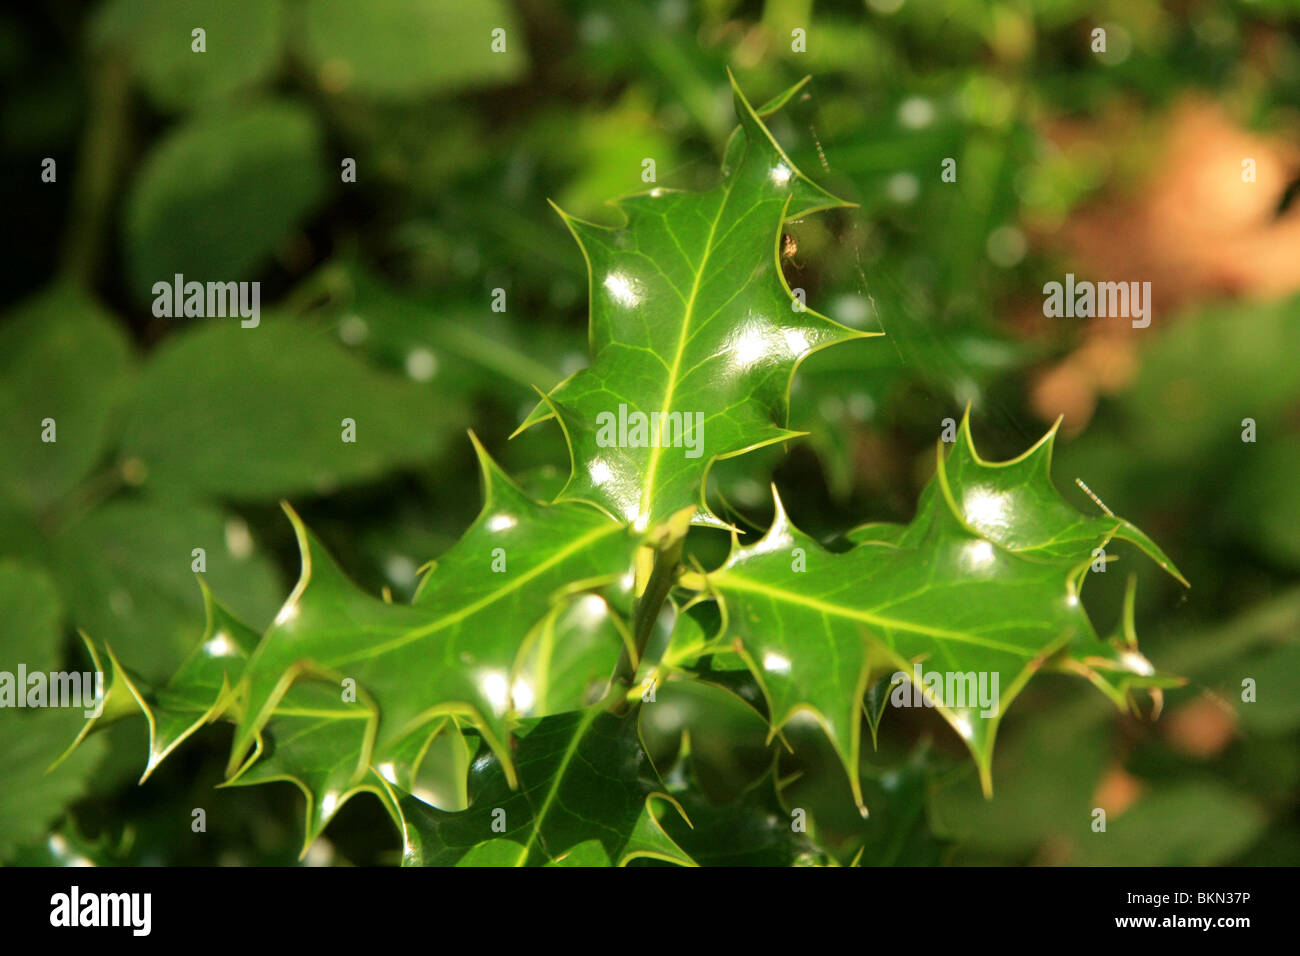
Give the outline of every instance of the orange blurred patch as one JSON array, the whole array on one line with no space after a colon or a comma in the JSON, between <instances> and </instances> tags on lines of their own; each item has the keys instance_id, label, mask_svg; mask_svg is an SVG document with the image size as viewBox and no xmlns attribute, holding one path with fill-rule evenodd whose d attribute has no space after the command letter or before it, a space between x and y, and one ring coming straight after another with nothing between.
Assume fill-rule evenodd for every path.
<instances>
[{"instance_id":1,"label":"orange blurred patch","mask_svg":"<svg viewBox=\"0 0 1300 956\"><path fill-rule=\"evenodd\" d=\"M1300 201L1277 215L1283 195L1300 170L1300 151L1292 141L1245 131L1232 123L1219 103L1188 99L1177 106L1162 123L1165 133L1141 126L1128 114L1091 126L1058 124L1047 133L1060 149L1098 151L1112 158L1111 169L1130 169L1135 158L1144 168L1125 190L1113 186L1107 198L1076 212L1054 237L1069 266L1082 280L1151 282L1152 333L1179 305L1210 298L1276 299L1300 289ZM1142 336L1125 322L1087 321L1083 345L1059 364L1044 371L1031 389L1031 404L1044 421L1064 414L1066 433L1081 431L1093 413L1098 396L1124 389L1138 372ZM1156 135L1160 144L1150 150L1128 148ZM1251 182L1244 177L1245 160L1253 161Z\"/></svg>"},{"instance_id":2,"label":"orange blurred patch","mask_svg":"<svg viewBox=\"0 0 1300 956\"><path fill-rule=\"evenodd\" d=\"M1162 724L1162 730L1170 746L1179 752L1202 759L1209 759L1217 755L1228 746L1235 735L1236 727L1236 716L1229 707L1209 696L1202 696L1171 713Z\"/></svg>"},{"instance_id":3,"label":"orange blurred patch","mask_svg":"<svg viewBox=\"0 0 1300 956\"><path fill-rule=\"evenodd\" d=\"M1273 298L1300 289L1300 204L1293 204L1281 217L1275 214L1284 193L1300 167L1300 155L1292 142L1244 131L1230 121L1219 103L1189 99L1175 108L1167 120L1168 132L1149 169L1127 196L1116 196L1078 212L1063 228L1064 243L1082 273L1107 279L1151 281L1156 308L1165 312L1187 301L1210 297ZM1243 181L1243 161L1253 160L1254 182Z\"/></svg>"},{"instance_id":4,"label":"orange blurred patch","mask_svg":"<svg viewBox=\"0 0 1300 956\"><path fill-rule=\"evenodd\" d=\"M1108 819L1119 817L1137 800L1145 788L1140 780L1127 772L1119 763L1111 766L1099 782L1093 797L1094 806L1104 809Z\"/></svg>"}]
</instances>

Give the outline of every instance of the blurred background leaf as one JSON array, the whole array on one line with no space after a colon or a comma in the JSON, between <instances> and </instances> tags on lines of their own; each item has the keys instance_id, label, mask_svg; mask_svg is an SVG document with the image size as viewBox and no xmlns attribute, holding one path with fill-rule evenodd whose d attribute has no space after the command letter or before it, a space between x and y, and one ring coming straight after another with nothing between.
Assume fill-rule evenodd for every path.
<instances>
[{"instance_id":1,"label":"blurred background leaf","mask_svg":"<svg viewBox=\"0 0 1300 956\"><path fill-rule=\"evenodd\" d=\"M155 281L166 281L178 273L201 282L238 280L264 265L292 227L319 203L325 190L321 136L315 115L289 103L268 102L214 114L206 114L188 121L157 143L146 157L126 205L125 240L132 289L139 301L149 301Z\"/></svg>"},{"instance_id":2,"label":"blurred background leaf","mask_svg":"<svg viewBox=\"0 0 1300 956\"><path fill-rule=\"evenodd\" d=\"M178 111L210 106L268 79L277 67L284 28L284 4L279 0L165 0L143 5L124 0L112 0L99 6L90 25L91 38L96 47L122 57L128 64L133 79L159 109ZM203 29L204 53L195 53L192 30Z\"/></svg>"},{"instance_id":3,"label":"blurred background leaf","mask_svg":"<svg viewBox=\"0 0 1300 956\"><path fill-rule=\"evenodd\" d=\"M385 98L413 98L517 79L528 65L513 10L501 0L463 3L452 0L375 0L361 9L346 0L314 0L293 5L294 16L301 17L302 53L321 85L329 91ZM493 30L502 30L500 48L493 50Z\"/></svg>"}]
</instances>

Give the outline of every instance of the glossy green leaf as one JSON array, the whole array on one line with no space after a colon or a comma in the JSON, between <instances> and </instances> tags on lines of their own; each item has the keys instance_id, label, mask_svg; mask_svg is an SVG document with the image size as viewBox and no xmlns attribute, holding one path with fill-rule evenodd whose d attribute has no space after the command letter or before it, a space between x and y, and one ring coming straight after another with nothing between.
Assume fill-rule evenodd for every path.
<instances>
[{"instance_id":1,"label":"glossy green leaf","mask_svg":"<svg viewBox=\"0 0 1300 956\"><path fill-rule=\"evenodd\" d=\"M710 806L734 802L772 769L773 746L768 741L767 720L740 696L716 684L700 679L671 679L656 687L654 701L641 706L641 733L645 746L677 797L688 802L687 792L699 794Z\"/></svg>"},{"instance_id":2,"label":"glossy green leaf","mask_svg":"<svg viewBox=\"0 0 1300 956\"><path fill-rule=\"evenodd\" d=\"M671 808L660 816L661 823L672 839L701 866L789 866L826 862L804 830L796 829L795 818L779 801L774 780L768 776L753 784L739 797L728 803L713 805L696 789L688 788L675 794L682 806L682 814Z\"/></svg>"},{"instance_id":3,"label":"glossy green leaf","mask_svg":"<svg viewBox=\"0 0 1300 956\"><path fill-rule=\"evenodd\" d=\"M148 725L148 760L141 780L147 779L167 755L204 724L219 718L233 702L232 689L240 680L248 658L257 643L257 635L214 599L210 589L199 579L206 612L206 625L201 639L172 678L157 689L125 669L110 644L93 640L82 633L93 667L105 675L105 694L102 714L88 718L70 753L100 721L110 721L140 710Z\"/></svg>"},{"instance_id":4,"label":"glossy green leaf","mask_svg":"<svg viewBox=\"0 0 1300 956\"><path fill-rule=\"evenodd\" d=\"M504 775L513 783L516 768L506 741L518 718L582 705L605 694L614 665L630 641L626 624L598 592L603 586L632 580L636 538L597 509L582 503L542 505L525 496L477 446L484 475L485 501L482 513L460 542L431 567L412 605L397 605L368 596L351 583L291 511L302 554L303 573L291 596L261 641L207 593L208 623L203 638L176 675L158 689L130 674L108 643L88 642L95 663L109 675L103 721L142 709L150 726L147 777L175 746L204 723L225 715L238 725L227 777L230 786L285 781L299 786L307 800L304 852L343 805L358 792L373 792L396 814L394 789L430 796L453 808L464 801L462 783L445 771L466 768L461 723L473 725L494 749ZM432 749L443 764L426 773L422 766ZM90 720L78 741L99 721Z\"/></svg>"},{"instance_id":5,"label":"glossy green leaf","mask_svg":"<svg viewBox=\"0 0 1300 956\"><path fill-rule=\"evenodd\" d=\"M669 812L678 812L640 745L635 714L620 718L596 708L534 721L520 730L515 760L520 786L513 790L504 767L495 755L483 755L471 765L471 808L459 813L446 813L405 795L399 803L404 820L404 864L410 866L459 865L523 866L547 865L620 866L641 857L688 865L693 863L665 832L651 807L657 803L669 804Z\"/></svg>"},{"instance_id":6,"label":"glossy green leaf","mask_svg":"<svg viewBox=\"0 0 1300 956\"><path fill-rule=\"evenodd\" d=\"M778 751L781 802L787 807L804 809L809 836L842 863L858 866L919 866L939 863L949 847L934 836L928 817L928 796L935 763L933 745L926 739L907 750L888 749L864 756L858 768L862 795L869 812L864 814L855 801L838 755L816 721L802 714L804 719L793 721L783 729L783 737L791 749ZM998 798L1002 797L1002 782L999 777Z\"/></svg>"},{"instance_id":7,"label":"glossy green leaf","mask_svg":"<svg viewBox=\"0 0 1300 956\"><path fill-rule=\"evenodd\" d=\"M815 350L862 335L798 304L787 287L778 262L778 243L784 221L846 204L817 187L794 166L737 87L734 99L741 126L729 150L722 183L708 192L692 193L658 189L616 202L626 224L614 229L564 216L586 257L589 271L591 365L557 386L522 427L557 416L570 446L573 470L563 497L587 499L642 530L693 504L699 508L698 522L714 522L702 502L703 481L712 462L792 437L786 425L790 379L797 365Z\"/></svg>"},{"instance_id":8,"label":"glossy green leaf","mask_svg":"<svg viewBox=\"0 0 1300 956\"><path fill-rule=\"evenodd\" d=\"M497 754L509 780L515 772L506 741L514 716L529 709L548 688L534 689L525 676L536 628L545 631L554 608L570 598L589 608L585 592L631 574L636 539L622 526L586 504L542 505L526 497L479 448L485 488L483 512L459 542L431 568L411 605L395 605L367 595L355 587L293 514L304 567L297 586L249 661L240 690L240 714L230 766L232 773L245 765L272 718L303 717L306 722L272 737L282 749L290 737L320 754L296 758L325 790L313 792L317 806L326 808L320 827L345 799L344 781L356 782L376 768L385 780L401 785L415 776L422 747L450 714L475 725ZM291 688L312 700L296 703L284 697Z\"/></svg>"},{"instance_id":9,"label":"glossy green leaf","mask_svg":"<svg viewBox=\"0 0 1300 956\"><path fill-rule=\"evenodd\" d=\"M1177 578L1178 572L1147 538L1122 519L1107 515L1087 518L1064 502L1049 480L1054 430L1018 460L999 464L983 462L973 448L967 418L950 455L939 454L936 476L923 492L917 516L905 528L868 530L857 547L841 555L828 552L789 522L778 498L776 516L763 541L735 550L727 562L701 582L719 598L729 633L741 641L743 658L765 689L776 730L799 711L808 711L821 722L843 761L860 803L857 774L863 699L871 675L899 671L912 675L914 662L948 682L944 674L983 676L990 701L980 702L974 687L960 686L961 698L946 701L927 684L923 693L963 738L976 760L986 791L991 790L991 757L997 726L1008 705L1037 669L1049 664L1086 675L1121 704L1127 687L1159 679L1129 639L1100 640L1079 600L1095 551L1116 537L1137 544Z\"/></svg>"},{"instance_id":10,"label":"glossy green leaf","mask_svg":"<svg viewBox=\"0 0 1300 956\"><path fill-rule=\"evenodd\" d=\"M599 594L586 594L576 600L556 605L532 632L521 654L516 680L530 689L527 700L514 700L521 715L541 717L584 708L604 699L622 649L631 643L632 637L620 614Z\"/></svg>"}]
</instances>

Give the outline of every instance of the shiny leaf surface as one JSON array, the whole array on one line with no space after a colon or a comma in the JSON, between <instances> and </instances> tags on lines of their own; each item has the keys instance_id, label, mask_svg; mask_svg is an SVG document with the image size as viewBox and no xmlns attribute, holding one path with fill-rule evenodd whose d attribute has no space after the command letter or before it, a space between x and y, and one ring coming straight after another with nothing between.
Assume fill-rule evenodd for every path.
<instances>
[{"instance_id":1,"label":"shiny leaf surface","mask_svg":"<svg viewBox=\"0 0 1300 956\"><path fill-rule=\"evenodd\" d=\"M651 808L653 804L667 804L667 813L678 813L639 742L636 714L622 718L594 709L544 719L520 731L516 759L520 788L512 790L500 761L492 754L481 755L471 767L472 805L462 813L443 813L409 796L401 799L405 835L404 864L409 866L458 865L522 866L527 865L622 865L642 857L689 865L693 862L668 836Z\"/></svg>"},{"instance_id":2,"label":"shiny leaf surface","mask_svg":"<svg viewBox=\"0 0 1300 956\"><path fill-rule=\"evenodd\" d=\"M967 419L950 454L940 451L936 475L922 495L917 516L906 526L874 525L860 530L856 548L838 555L827 551L792 524L777 499L777 514L766 536L754 545L735 549L727 562L701 582L719 597L729 632L742 643L741 654L764 687L777 729L799 711L813 713L833 742L861 802L857 772L864 693L873 674L900 672L922 678L919 687L900 685L892 691L904 705L935 706L967 744L976 759L986 791L991 791L991 756L998 723L1013 698L1036 671L1048 665L1084 674L1121 702L1127 686L1156 681L1153 668L1128 639L1100 640L1081 603L1080 592L1097 550L1116 537L1138 545L1177 578L1181 576L1164 555L1127 521L1110 515L1087 517L1067 505L1049 479L1054 430L1018 460L999 464L982 461L974 450ZM943 682L937 689L925 676L926 672ZM970 675L977 683L958 682L957 675Z\"/></svg>"},{"instance_id":3,"label":"shiny leaf surface","mask_svg":"<svg viewBox=\"0 0 1300 956\"><path fill-rule=\"evenodd\" d=\"M705 193L657 189L616 202L626 222L616 229L564 216L588 263L592 364L557 386L524 426L557 416L570 446L573 471L563 496L585 499L644 530L686 506L698 505L700 523L717 522L702 504L702 483L712 462L794 436L786 427L790 378L801 361L817 349L864 334L835 323L793 298L779 267L778 246L783 222L845 204L808 180L776 143L758 113L735 87L735 107L741 126L728 148L722 183ZM799 87L778 98L775 109Z\"/></svg>"}]
</instances>

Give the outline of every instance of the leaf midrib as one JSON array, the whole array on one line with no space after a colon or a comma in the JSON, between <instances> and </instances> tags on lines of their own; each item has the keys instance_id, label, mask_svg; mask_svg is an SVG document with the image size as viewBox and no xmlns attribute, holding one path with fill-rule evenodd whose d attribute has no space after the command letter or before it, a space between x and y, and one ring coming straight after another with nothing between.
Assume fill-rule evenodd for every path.
<instances>
[{"instance_id":1,"label":"leaf midrib","mask_svg":"<svg viewBox=\"0 0 1300 956\"><path fill-rule=\"evenodd\" d=\"M471 603L430 623L384 643L368 646L356 655L334 660L331 667L378 656L458 623L520 588L586 546L604 537L622 531L625 526L612 523L600 527L574 541L512 581Z\"/></svg>"},{"instance_id":2,"label":"leaf midrib","mask_svg":"<svg viewBox=\"0 0 1300 956\"><path fill-rule=\"evenodd\" d=\"M668 379L660 412L660 421L670 412L681 369L681 363L690 337L689 332L697 297L708 262L714 249L714 240L717 228L728 206L737 177L733 173L724 191L722 201L711 223L699 266L695 270L690 292L687 298L678 341ZM652 445L640 499L639 516L643 522L651 511L651 504L662 448L658 445Z\"/></svg>"},{"instance_id":3,"label":"leaf midrib","mask_svg":"<svg viewBox=\"0 0 1300 956\"><path fill-rule=\"evenodd\" d=\"M551 782L541 808L534 815L534 826L515 864L516 868L524 866L534 845L539 841L541 828L558 794L559 788L568 768L580 745L581 741L590 727L602 712L598 705L589 708L576 728L557 769L551 776Z\"/></svg>"},{"instance_id":4,"label":"leaf midrib","mask_svg":"<svg viewBox=\"0 0 1300 956\"><path fill-rule=\"evenodd\" d=\"M724 593L728 589L760 594L773 599L815 610L826 616L839 617L862 622L878 627L920 634L942 640L949 640L971 644L1029 659L1035 656L1033 652L1019 647L961 632L929 627L912 622L884 617L870 612L832 603L785 590L728 572L725 576L714 576L713 580Z\"/></svg>"}]
</instances>

